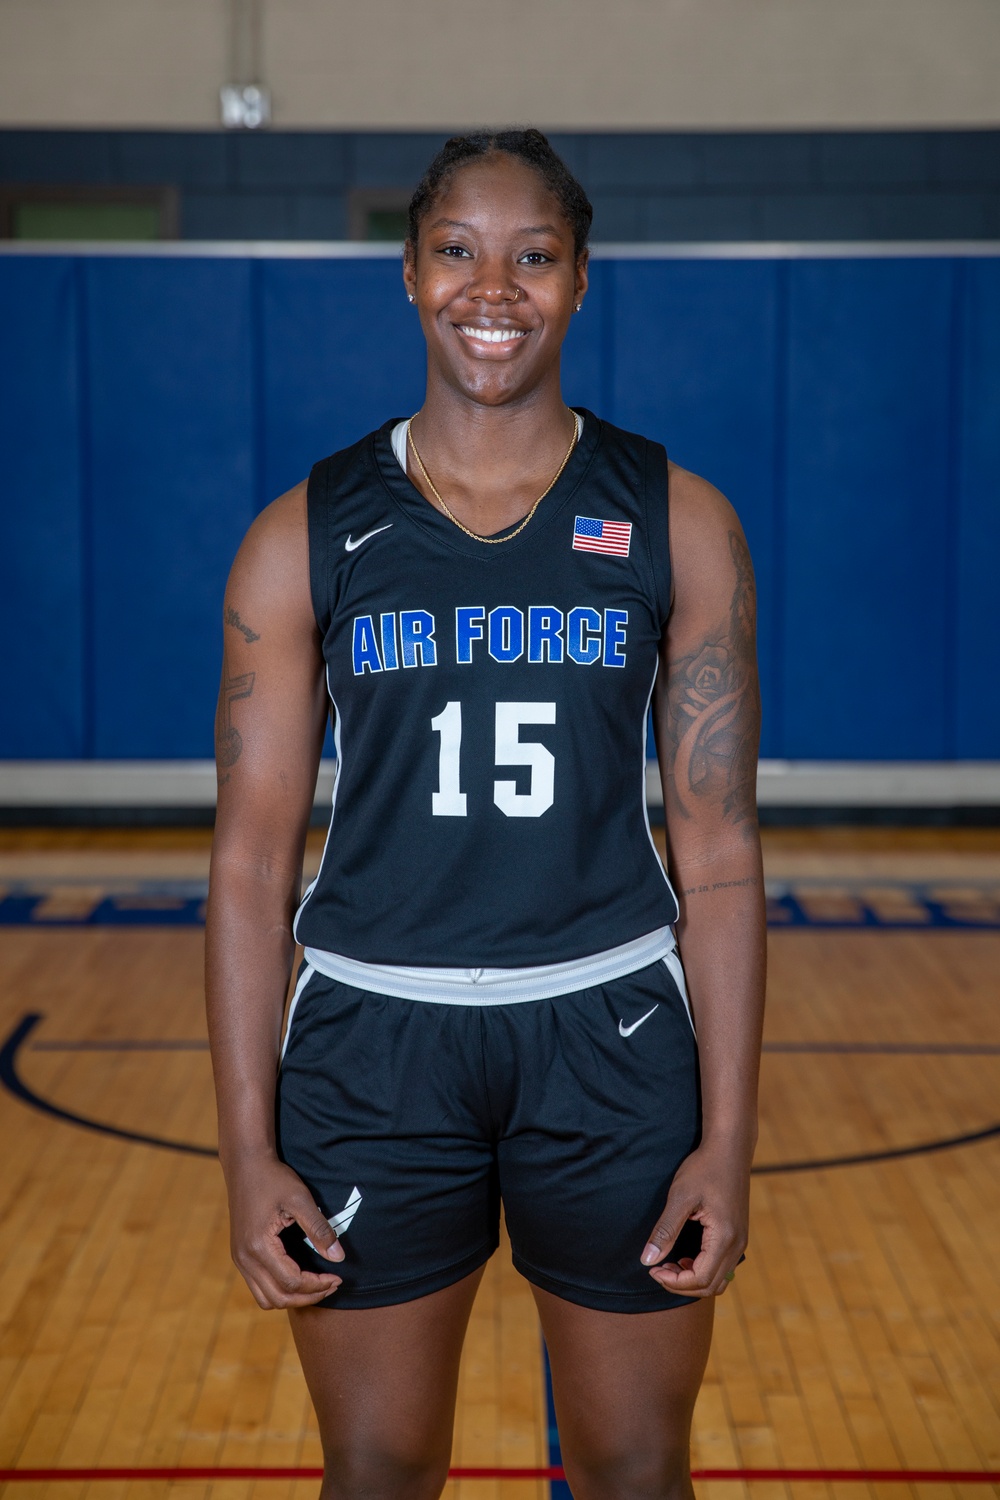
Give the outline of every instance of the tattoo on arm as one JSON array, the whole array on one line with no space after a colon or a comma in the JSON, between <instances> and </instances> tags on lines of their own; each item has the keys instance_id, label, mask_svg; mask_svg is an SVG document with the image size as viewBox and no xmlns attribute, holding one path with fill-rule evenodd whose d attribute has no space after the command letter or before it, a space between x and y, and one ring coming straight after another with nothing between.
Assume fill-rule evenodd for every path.
<instances>
[{"instance_id":1,"label":"tattoo on arm","mask_svg":"<svg viewBox=\"0 0 1000 1500\"><path fill-rule=\"evenodd\" d=\"M718 881L696 885L684 888L683 894L687 896L694 894L708 893L723 889L736 888L756 888L759 884L759 880L752 875L738 880Z\"/></svg>"},{"instance_id":2,"label":"tattoo on arm","mask_svg":"<svg viewBox=\"0 0 1000 1500\"><path fill-rule=\"evenodd\" d=\"M755 591L750 555L741 534L729 532L729 545L736 576L728 620L706 638L697 651L670 663L661 726L669 768L668 783L672 801L682 817L692 817L710 800L717 804L723 821L735 826L755 823L759 712L754 643Z\"/></svg>"},{"instance_id":3,"label":"tattoo on arm","mask_svg":"<svg viewBox=\"0 0 1000 1500\"><path fill-rule=\"evenodd\" d=\"M227 606L225 616L225 623L240 632L245 638L249 645L260 639L260 635L242 621L238 612L232 606Z\"/></svg>"},{"instance_id":4,"label":"tattoo on arm","mask_svg":"<svg viewBox=\"0 0 1000 1500\"><path fill-rule=\"evenodd\" d=\"M228 669L224 667L222 688L219 699L216 722L215 738L217 762L220 769L232 767L240 757L243 746L242 737L232 722L232 703L251 696L256 674L252 672L232 677L228 676Z\"/></svg>"}]
</instances>

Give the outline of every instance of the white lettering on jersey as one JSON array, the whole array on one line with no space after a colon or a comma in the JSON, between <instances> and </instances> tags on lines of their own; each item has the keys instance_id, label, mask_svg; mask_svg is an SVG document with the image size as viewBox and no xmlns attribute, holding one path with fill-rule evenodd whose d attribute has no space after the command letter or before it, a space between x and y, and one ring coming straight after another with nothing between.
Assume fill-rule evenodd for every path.
<instances>
[{"instance_id":1,"label":"white lettering on jersey","mask_svg":"<svg viewBox=\"0 0 1000 1500\"><path fill-rule=\"evenodd\" d=\"M494 804L508 817L539 817L554 804L555 757L545 745L537 741L520 739L522 725L555 725L557 707L555 702L496 702L495 707L495 763L496 767L527 766L531 771L529 790L520 793L514 780L494 780ZM460 790L461 770L462 708L460 701L449 701L440 713L431 719L431 730L440 735L438 771L438 789L431 794L432 816L467 816L467 795Z\"/></svg>"}]
</instances>

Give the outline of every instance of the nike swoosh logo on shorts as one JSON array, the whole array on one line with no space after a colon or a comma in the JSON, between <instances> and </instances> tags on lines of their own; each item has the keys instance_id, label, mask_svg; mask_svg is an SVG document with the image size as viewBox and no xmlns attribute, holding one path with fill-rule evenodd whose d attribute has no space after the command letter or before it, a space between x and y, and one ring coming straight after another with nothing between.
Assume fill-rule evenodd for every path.
<instances>
[{"instance_id":1,"label":"nike swoosh logo on shorts","mask_svg":"<svg viewBox=\"0 0 1000 1500\"><path fill-rule=\"evenodd\" d=\"M619 1025L619 1032L622 1037L628 1037L651 1016L658 1009L658 1005L654 1005L655 1006L643 1016L627 1027L624 1025L624 1021L620 1018Z\"/></svg>"},{"instance_id":2,"label":"nike swoosh logo on shorts","mask_svg":"<svg viewBox=\"0 0 1000 1500\"><path fill-rule=\"evenodd\" d=\"M351 552L359 548L369 539L387 529L391 529L393 522L388 524L370 531L355 541L356 540L352 540L350 533L345 541L345 551Z\"/></svg>"}]
</instances>

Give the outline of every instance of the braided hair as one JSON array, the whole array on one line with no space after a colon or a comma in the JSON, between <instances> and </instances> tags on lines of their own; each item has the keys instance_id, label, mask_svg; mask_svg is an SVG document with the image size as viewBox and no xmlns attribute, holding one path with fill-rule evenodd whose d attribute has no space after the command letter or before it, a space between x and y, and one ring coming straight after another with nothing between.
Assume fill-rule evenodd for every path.
<instances>
[{"instance_id":1,"label":"braided hair","mask_svg":"<svg viewBox=\"0 0 1000 1500\"><path fill-rule=\"evenodd\" d=\"M536 171L556 198L573 232L575 253L578 258L586 248L593 215L593 209L581 185L552 147L545 135L536 129L528 128L457 135L447 141L428 166L411 199L408 210L408 245L416 252L420 224L457 169L477 159L494 154L504 154L519 159Z\"/></svg>"}]
</instances>

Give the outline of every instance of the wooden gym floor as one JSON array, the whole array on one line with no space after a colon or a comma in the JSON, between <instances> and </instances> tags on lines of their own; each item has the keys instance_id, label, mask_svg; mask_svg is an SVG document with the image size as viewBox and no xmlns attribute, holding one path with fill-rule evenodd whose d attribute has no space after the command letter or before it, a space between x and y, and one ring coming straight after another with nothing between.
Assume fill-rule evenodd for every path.
<instances>
[{"instance_id":1,"label":"wooden gym floor","mask_svg":"<svg viewBox=\"0 0 1000 1500\"><path fill-rule=\"evenodd\" d=\"M726 1476L697 1481L698 1494L717 1500L856 1500L987 1496L1000 1467L1000 831L770 830L765 856L774 898L760 1137L749 1256L719 1308L715 1347L695 1418L694 1467ZM259 1312L230 1265L202 1009L200 927L144 924L205 880L209 836L200 832L0 832L0 902L34 891L31 919L0 927L0 1040L6 1038L0 1092L0 1329L0 1470L105 1470L97 1476L9 1482L19 1500L314 1500L315 1478L114 1478L106 1470L318 1467L317 1436L283 1316ZM459 1467L545 1469L551 1461L542 1352L530 1295L502 1251L491 1264L473 1318L463 1366L453 1464ZM454 1478L448 1500L546 1500L546 1479ZM84 924L108 891L132 890L129 925ZM907 1482L900 1470L948 1476ZM310 839L309 866L319 859L320 837Z\"/></svg>"}]
</instances>

